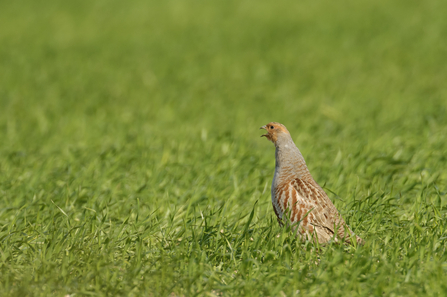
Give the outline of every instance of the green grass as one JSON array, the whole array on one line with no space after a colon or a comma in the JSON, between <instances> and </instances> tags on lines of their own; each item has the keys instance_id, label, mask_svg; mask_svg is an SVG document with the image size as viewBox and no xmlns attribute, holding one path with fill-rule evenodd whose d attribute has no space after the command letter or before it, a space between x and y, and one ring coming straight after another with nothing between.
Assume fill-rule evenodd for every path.
<instances>
[{"instance_id":1,"label":"green grass","mask_svg":"<svg viewBox=\"0 0 447 297\"><path fill-rule=\"evenodd\" d=\"M18 1L0 2L0 296L344 296L445 296L447 292L447 66L447 1L329 1L205 0L127 1ZM323 186L352 229L367 241L363 247L331 245L319 248L299 241L276 222L270 200L270 185L274 169L274 146L260 137L259 127L273 120L285 124L302 152L316 181Z\"/></svg>"}]
</instances>

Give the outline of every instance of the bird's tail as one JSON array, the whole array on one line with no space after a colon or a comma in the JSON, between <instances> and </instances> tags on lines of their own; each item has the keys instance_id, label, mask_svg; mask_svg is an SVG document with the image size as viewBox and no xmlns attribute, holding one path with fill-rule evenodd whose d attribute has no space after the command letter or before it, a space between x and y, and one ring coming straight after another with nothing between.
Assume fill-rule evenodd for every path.
<instances>
[{"instance_id":1,"label":"bird's tail","mask_svg":"<svg viewBox=\"0 0 447 297\"><path fill-rule=\"evenodd\" d=\"M366 244L365 243L365 241L363 239L356 235L356 238L357 244L362 245Z\"/></svg>"},{"instance_id":2,"label":"bird's tail","mask_svg":"<svg viewBox=\"0 0 447 297\"><path fill-rule=\"evenodd\" d=\"M345 243L349 244L353 244L353 241L357 241L355 242L359 245L364 245L365 243L365 241L360 237L352 233L352 231L349 232L351 232L350 234L346 234L345 241Z\"/></svg>"}]
</instances>

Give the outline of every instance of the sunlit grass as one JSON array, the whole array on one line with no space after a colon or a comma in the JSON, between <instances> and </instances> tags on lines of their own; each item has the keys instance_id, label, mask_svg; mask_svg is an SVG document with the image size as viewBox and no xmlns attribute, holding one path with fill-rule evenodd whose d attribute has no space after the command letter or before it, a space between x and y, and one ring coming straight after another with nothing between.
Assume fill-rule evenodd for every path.
<instances>
[{"instance_id":1,"label":"sunlit grass","mask_svg":"<svg viewBox=\"0 0 447 297\"><path fill-rule=\"evenodd\" d=\"M439 1L341 1L167 1L110 2L11 1L0 6L0 295L17 296L326 296L422 296L444 296L447 292L446 138L447 132L446 3ZM304 156L316 181L323 186L351 228L367 242L362 247L337 245L317 246L297 240L287 228L279 228L271 206L270 187L274 169L274 146L260 137L259 127L273 120L285 124Z\"/></svg>"}]
</instances>

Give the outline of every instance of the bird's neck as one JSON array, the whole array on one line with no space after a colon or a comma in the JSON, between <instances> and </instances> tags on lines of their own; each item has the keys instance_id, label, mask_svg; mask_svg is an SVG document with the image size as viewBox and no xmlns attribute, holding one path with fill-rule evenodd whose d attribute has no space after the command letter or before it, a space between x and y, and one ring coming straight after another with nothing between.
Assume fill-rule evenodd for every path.
<instances>
[{"instance_id":1,"label":"bird's neck","mask_svg":"<svg viewBox=\"0 0 447 297\"><path fill-rule=\"evenodd\" d=\"M312 179L312 176L311 176L304 159L301 153L291 138L291 137L279 140L275 143L276 149L275 153L276 159L276 166L275 170L278 177L285 176L289 178Z\"/></svg>"}]
</instances>

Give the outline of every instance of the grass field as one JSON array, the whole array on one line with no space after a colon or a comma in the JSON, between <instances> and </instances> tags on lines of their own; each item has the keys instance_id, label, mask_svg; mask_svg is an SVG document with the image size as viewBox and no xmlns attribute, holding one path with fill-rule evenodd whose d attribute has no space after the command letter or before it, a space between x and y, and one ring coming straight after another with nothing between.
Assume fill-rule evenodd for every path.
<instances>
[{"instance_id":1,"label":"grass field","mask_svg":"<svg viewBox=\"0 0 447 297\"><path fill-rule=\"evenodd\" d=\"M447 1L262 0L70 1L0 1L0 296L436 296L447 296L447 31ZM274 169L274 146L261 136L260 126L274 120L286 124L317 182L325 189L352 229L367 241L363 247L332 245L321 247L299 242L288 230L278 227L271 204L270 187Z\"/></svg>"}]
</instances>

